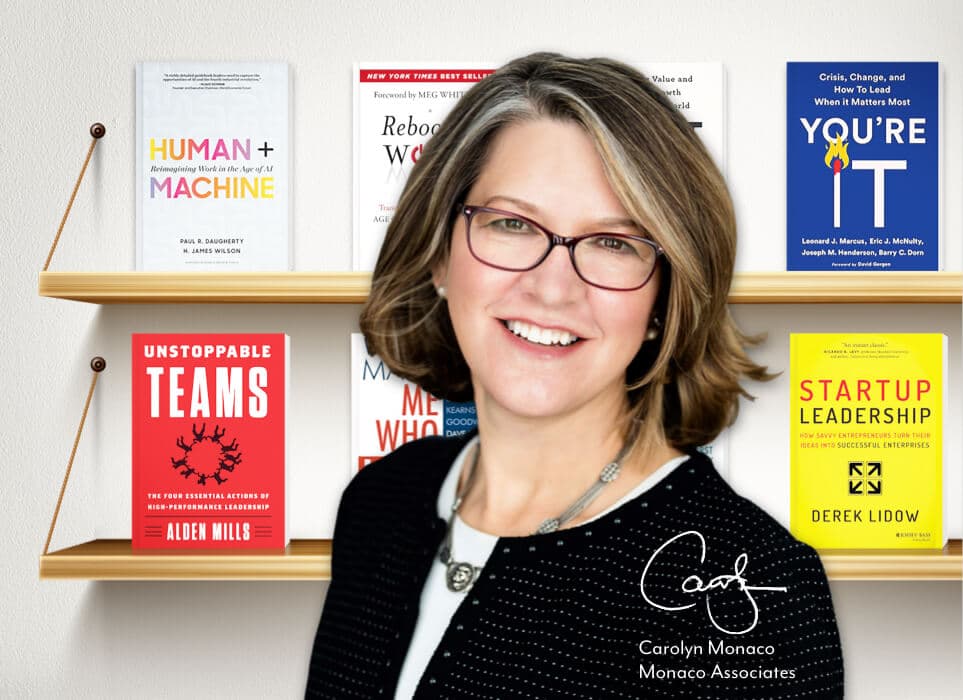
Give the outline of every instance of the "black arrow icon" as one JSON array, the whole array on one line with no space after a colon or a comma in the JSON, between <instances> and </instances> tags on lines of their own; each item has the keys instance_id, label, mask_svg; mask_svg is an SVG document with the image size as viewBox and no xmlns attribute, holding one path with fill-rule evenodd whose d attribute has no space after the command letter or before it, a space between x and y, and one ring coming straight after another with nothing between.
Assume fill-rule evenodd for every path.
<instances>
[{"instance_id":1,"label":"black arrow icon","mask_svg":"<svg viewBox=\"0 0 963 700\"><path fill-rule=\"evenodd\" d=\"M869 469L867 476L881 476L881 462L867 462Z\"/></svg>"},{"instance_id":2,"label":"black arrow icon","mask_svg":"<svg viewBox=\"0 0 963 700\"><path fill-rule=\"evenodd\" d=\"M851 480L849 484L849 495L860 495L863 493L862 488L863 482L860 480Z\"/></svg>"},{"instance_id":3,"label":"black arrow icon","mask_svg":"<svg viewBox=\"0 0 963 700\"><path fill-rule=\"evenodd\" d=\"M861 469L863 462L849 462L849 476L852 477L856 476L859 477L864 476Z\"/></svg>"},{"instance_id":4,"label":"black arrow icon","mask_svg":"<svg viewBox=\"0 0 963 700\"><path fill-rule=\"evenodd\" d=\"M867 483L868 491L866 492L870 495L877 495L881 494L881 481L871 481Z\"/></svg>"}]
</instances>

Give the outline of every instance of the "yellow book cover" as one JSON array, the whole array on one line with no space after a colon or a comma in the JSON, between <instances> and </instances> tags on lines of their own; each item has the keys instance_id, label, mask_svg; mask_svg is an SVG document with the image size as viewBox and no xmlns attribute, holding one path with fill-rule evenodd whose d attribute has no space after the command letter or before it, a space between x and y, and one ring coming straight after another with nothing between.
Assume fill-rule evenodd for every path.
<instances>
[{"instance_id":1,"label":"yellow book cover","mask_svg":"<svg viewBox=\"0 0 963 700\"><path fill-rule=\"evenodd\" d=\"M945 398L946 336L933 333L837 334L790 334L790 438L791 530L797 538L817 548L940 548L944 545L942 501L943 421Z\"/></svg>"}]
</instances>

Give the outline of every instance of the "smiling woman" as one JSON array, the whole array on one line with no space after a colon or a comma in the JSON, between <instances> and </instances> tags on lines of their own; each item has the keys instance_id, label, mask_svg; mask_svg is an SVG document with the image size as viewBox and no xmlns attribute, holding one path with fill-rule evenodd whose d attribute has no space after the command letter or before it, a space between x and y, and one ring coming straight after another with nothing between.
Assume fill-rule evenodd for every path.
<instances>
[{"instance_id":1,"label":"smiling woman","mask_svg":"<svg viewBox=\"0 0 963 700\"><path fill-rule=\"evenodd\" d=\"M612 434L627 411L625 369L641 348L659 289L655 249L640 240L618 238L636 229L609 184L591 138L573 122L541 118L505 126L492 140L485 167L466 195L466 201L502 210L468 210L455 219L448 256L433 269L434 283L447 289L447 307L459 348L470 370L475 404L484 421L526 438L513 440L515 446L527 451L532 431L570 434L577 424L584 435ZM557 229L577 234L574 247L552 246L551 235L537 229L534 221L503 210L513 206ZM637 244L646 257L601 249L593 232L600 231L601 222L618 225L618 232L599 237L613 245L623 239ZM565 473L591 478L600 464L573 465ZM550 341L563 333L576 341L563 345ZM467 518L472 503L465 503L460 517ZM528 525L510 516L505 524ZM628 286L626 292L598 286ZM532 512L530 501L519 515ZM589 273L593 283L581 283Z\"/></svg>"},{"instance_id":2,"label":"smiling woman","mask_svg":"<svg viewBox=\"0 0 963 700\"><path fill-rule=\"evenodd\" d=\"M447 400L475 400L478 434L413 441L358 473L343 494L335 526L332 578L315 642L307 688L307 697L581 697L828 698L842 696L842 660L832 603L819 557L753 504L737 495L697 450L734 419L743 380L769 378L743 351L748 341L735 327L725 306L735 258L735 223L725 183L692 128L665 96L638 72L616 61L537 54L514 61L469 89L427 144L404 189L379 257L361 324L368 346L394 371ZM700 653L650 655L639 651L643 639L654 648L701 649ZM729 654L734 643L765 654Z\"/></svg>"}]
</instances>

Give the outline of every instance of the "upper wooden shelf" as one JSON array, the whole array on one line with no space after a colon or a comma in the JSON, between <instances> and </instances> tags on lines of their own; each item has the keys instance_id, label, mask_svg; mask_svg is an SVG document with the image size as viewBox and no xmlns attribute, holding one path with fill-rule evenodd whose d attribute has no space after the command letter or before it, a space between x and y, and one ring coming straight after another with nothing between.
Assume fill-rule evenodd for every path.
<instances>
[{"instance_id":1,"label":"upper wooden shelf","mask_svg":"<svg viewBox=\"0 0 963 700\"><path fill-rule=\"evenodd\" d=\"M828 303L937 303L960 304L963 299L963 272L751 272L736 274L728 300L733 304Z\"/></svg>"},{"instance_id":2,"label":"upper wooden shelf","mask_svg":"<svg viewBox=\"0 0 963 700\"><path fill-rule=\"evenodd\" d=\"M96 540L43 555L40 562L40 579L149 580L195 580L218 579L249 580L330 580L331 540L292 540L284 554L134 554L129 540ZM963 563L960 540L951 540L943 550L828 550L820 553L828 577L833 580L960 580Z\"/></svg>"},{"instance_id":3,"label":"upper wooden shelf","mask_svg":"<svg viewBox=\"0 0 963 700\"><path fill-rule=\"evenodd\" d=\"M115 303L362 303L369 293L371 275L367 273L333 272L231 273L210 272L198 273L103 272L40 272L39 277L39 294L43 296L102 304Z\"/></svg>"},{"instance_id":4,"label":"upper wooden shelf","mask_svg":"<svg viewBox=\"0 0 963 700\"><path fill-rule=\"evenodd\" d=\"M370 289L370 273L344 272L226 273L73 272L40 272L38 293L42 296L102 304L113 303L364 303ZM736 274L729 300L732 304L859 303L940 303L959 304L963 295L963 272L868 272L864 273L750 272Z\"/></svg>"}]
</instances>

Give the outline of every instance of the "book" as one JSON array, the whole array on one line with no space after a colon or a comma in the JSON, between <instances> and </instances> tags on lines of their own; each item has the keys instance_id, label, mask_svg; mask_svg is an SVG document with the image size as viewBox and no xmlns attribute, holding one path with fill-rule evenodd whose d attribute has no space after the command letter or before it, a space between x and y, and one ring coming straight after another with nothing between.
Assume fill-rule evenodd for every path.
<instances>
[{"instance_id":1,"label":"book","mask_svg":"<svg viewBox=\"0 0 963 700\"><path fill-rule=\"evenodd\" d=\"M725 77L723 64L716 62L642 62L634 65L668 96L673 103L687 118L706 147L721 172L726 174L725 109Z\"/></svg>"},{"instance_id":2,"label":"book","mask_svg":"<svg viewBox=\"0 0 963 700\"><path fill-rule=\"evenodd\" d=\"M372 271L389 223L409 173L428 140L460 97L475 83L494 71L494 65L473 63L389 63L361 63L354 66L354 118L353 122L354 170L354 233L352 261L354 271Z\"/></svg>"},{"instance_id":3,"label":"book","mask_svg":"<svg viewBox=\"0 0 963 700\"><path fill-rule=\"evenodd\" d=\"M478 423L474 402L452 402L435 397L411 382L391 373L380 358L367 352L363 335L354 332L351 336L351 370L352 450L350 472L352 474L407 442L431 435L459 435L475 428Z\"/></svg>"},{"instance_id":4,"label":"book","mask_svg":"<svg viewBox=\"0 0 963 700\"><path fill-rule=\"evenodd\" d=\"M289 339L285 334L132 334L132 546L134 550L183 549L242 549L283 550L287 543L286 462Z\"/></svg>"},{"instance_id":5,"label":"book","mask_svg":"<svg viewBox=\"0 0 963 700\"><path fill-rule=\"evenodd\" d=\"M354 271L373 271L388 226L408 175L427 141L457 101L471 85L494 71L494 64L441 64L360 63L354 66L354 233L352 263ZM724 75L721 63L647 63L636 66L665 92L690 121L722 172L725 172Z\"/></svg>"},{"instance_id":6,"label":"book","mask_svg":"<svg viewBox=\"0 0 963 700\"><path fill-rule=\"evenodd\" d=\"M787 64L787 269L818 271L921 271L942 269L942 241L940 231L940 120L939 65L935 62L791 62Z\"/></svg>"},{"instance_id":7,"label":"book","mask_svg":"<svg viewBox=\"0 0 963 700\"><path fill-rule=\"evenodd\" d=\"M942 502L943 422L946 406L946 335L932 333L790 334L791 427L790 432L790 524L794 536L816 548L938 548L944 546Z\"/></svg>"},{"instance_id":8,"label":"book","mask_svg":"<svg viewBox=\"0 0 963 700\"><path fill-rule=\"evenodd\" d=\"M286 63L138 63L136 73L136 269L150 271L285 271L290 269L289 78Z\"/></svg>"}]
</instances>

